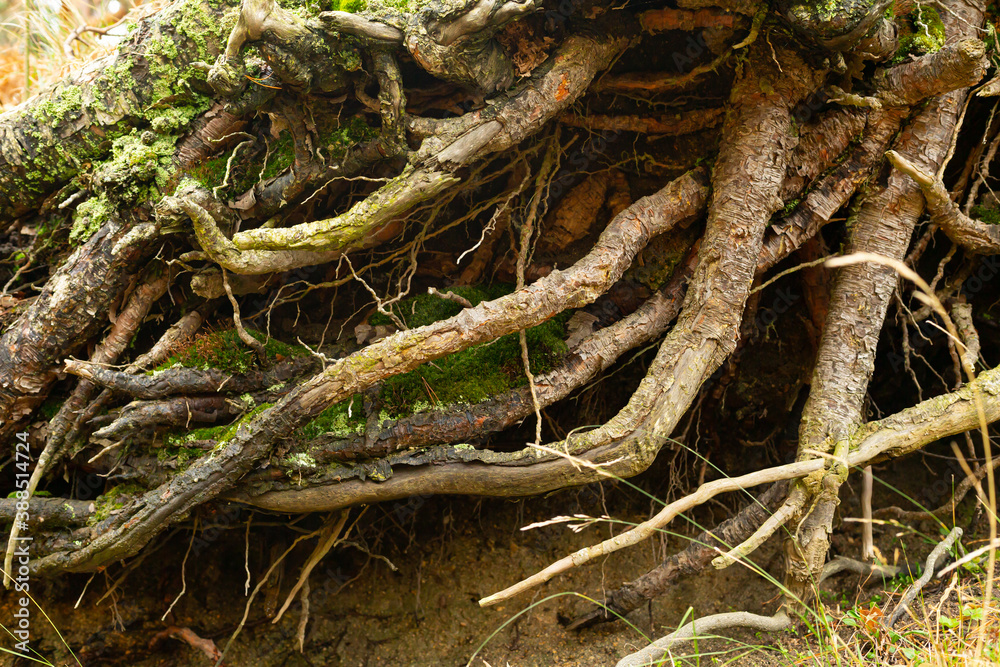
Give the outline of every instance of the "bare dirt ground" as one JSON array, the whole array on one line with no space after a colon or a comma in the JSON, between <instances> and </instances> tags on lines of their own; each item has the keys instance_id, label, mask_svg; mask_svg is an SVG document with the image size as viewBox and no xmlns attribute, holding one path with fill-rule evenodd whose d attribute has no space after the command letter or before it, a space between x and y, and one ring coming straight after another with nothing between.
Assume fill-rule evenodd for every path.
<instances>
[{"instance_id":1,"label":"bare dirt ground","mask_svg":"<svg viewBox=\"0 0 1000 667\"><path fill-rule=\"evenodd\" d=\"M620 522L638 522L650 516L650 499L620 483L590 486L537 498L513 501L457 497L418 499L369 507L360 516L349 546L332 551L311 575L310 614L302 653L295 640L302 609L297 600L277 625L266 614L288 594L312 545L295 550L278 586L266 587L251 609L246 627L227 654L225 664L252 667L322 665L350 667L463 665L528 667L608 665L645 644L641 634L660 637L688 617L733 610L773 613L779 603L777 586L742 565L683 580L667 595L629 617L634 629L619 623L577 633L566 631L561 622L583 609L586 603L573 593L594 596L652 568L662 555L684 547L683 538L668 536L567 573L537 591L495 608L480 609L477 601L573 551L626 528L623 523L601 523L577 533L558 523L522 533L520 526L565 514L610 515ZM167 627L185 628L223 648L244 614L247 561L254 586L270 564L272 549L286 547L296 535L314 528L319 519L254 514L248 547L245 529L247 511L185 563L186 592L164 621L160 619L182 587L181 570L191 531L178 532L129 574L112 594L97 602L123 573L118 565L93 577L74 574L32 589L83 665L213 665L204 652L164 634ZM736 641L699 642L701 656L744 665L788 664L783 651L803 655L819 649L806 626L797 633L769 637L747 632L730 633ZM922 563L934 537L888 527L878 531L879 547L886 556ZM862 590L857 576L842 576L823 586L831 616L873 596L884 606L885 594L874 587ZM57 665L75 664L50 627L38 614L32 619L33 645ZM775 578L782 578L778 542L773 540L755 555L757 563ZM933 480L930 469L915 457L887 476ZM833 550L854 556L857 524L844 524ZM703 525L717 522L727 509L720 505L701 509L692 519ZM637 483L654 490L667 464L658 464ZM845 492L842 514L856 516L856 497ZM1 613L9 620L15 596L5 594ZM883 487L875 503L898 504ZM945 588L944 581L927 590L928 601ZM689 532L693 527L677 524L672 529ZM18 664L4 657L3 665Z\"/></svg>"}]
</instances>

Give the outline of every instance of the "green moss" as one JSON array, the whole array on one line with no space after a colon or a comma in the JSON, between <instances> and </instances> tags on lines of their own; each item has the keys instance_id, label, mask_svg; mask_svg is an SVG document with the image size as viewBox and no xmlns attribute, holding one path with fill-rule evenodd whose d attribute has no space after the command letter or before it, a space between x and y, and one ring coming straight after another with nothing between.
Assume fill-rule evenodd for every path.
<instances>
[{"instance_id":1,"label":"green moss","mask_svg":"<svg viewBox=\"0 0 1000 667\"><path fill-rule=\"evenodd\" d=\"M245 373L256 366L256 354L242 340L234 328L199 335L190 346L170 358L155 370L162 370L176 366L205 369L217 369L233 373ZM309 351L302 347L289 345L275 339L268 339L263 333L251 329L247 332L263 344L267 360L276 361L282 358L308 355Z\"/></svg>"},{"instance_id":2,"label":"green moss","mask_svg":"<svg viewBox=\"0 0 1000 667\"><path fill-rule=\"evenodd\" d=\"M113 208L104 194L92 197L81 204L74 211L73 222L69 237L71 245L77 245L89 239L110 217Z\"/></svg>"},{"instance_id":3,"label":"green moss","mask_svg":"<svg viewBox=\"0 0 1000 667\"><path fill-rule=\"evenodd\" d=\"M921 55L937 52L945 43L945 29L938 12L932 7L922 6L918 4L905 21L897 21L897 26L899 30L899 46L896 54L891 62L895 64L901 63L910 55Z\"/></svg>"},{"instance_id":4,"label":"green moss","mask_svg":"<svg viewBox=\"0 0 1000 667\"><path fill-rule=\"evenodd\" d=\"M70 85L59 88L49 95L41 102L34 107L33 111L37 120L46 124L55 125L60 124L72 117L81 115L83 106L82 93L81 89L77 86Z\"/></svg>"},{"instance_id":5,"label":"green moss","mask_svg":"<svg viewBox=\"0 0 1000 667\"><path fill-rule=\"evenodd\" d=\"M526 383L518 334L510 334L492 342L450 355L405 374L384 381L380 396L385 412L384 417L396 418L438 405L477 403ZM526 331L532 374L546 373L560 363L567 350L564 342L565 324L572 313L565 313ZM424 294L396 303L395 312L411 327L419 327L457 314L463 307L451 301ZM509 287L497 286L489 288L454 287L450 290L466 298L474 305L509 292ZM386 316L379 314L371 316L370 321L374 325L390 323Z\"/></svg>"},{"instance_id":6,"label":"green moss","mask_svg":"<svg viewBox=\"0 0 1000 667\"><path fill-rule=\"evenodd\" d=\"M88 519L88 525L94 525L108 518L113 511L123 509L131 499L130 497L143 494L145 490L141 485L133 483L125 483L117 486L95 499L95 511Z\"/></svg>"},{"instance_id":7,"label":"green moss","mask_svg":"<svg viewBox=\"0 0 1000 667\"><path fill-rule=\"evenodd\" d=\"M329 407L322 412L309 423L301 428L297 434L297 439L308 440L329 433L341 438L346 438L364 433L365 419L363 412L363 397L359 394L355 394L350 400L340 402Z\"/></svg>"},{"instance_id":8,"label":"green moss","mask_svg":"<svg viewBox=\"0 0 1000 667\"><path fill-rule=\"evenodd\" d=\"M350 148L360 143L374 139L379 135L379 129L369 126L361 116L354 116L340 126L327 133L323 133L320 138L321 144L335 158L342 158Z\"/></svg>"},{"instance_id":9,"label":"green moss","mask_svg":"<svg viewBox=\"0 0 1000 667\"><path fill-rule=\"evenodd\" d=\"M277 141L269 147L270 152L267 157L267 163L263 173L263 179L273 178L287 169L292 163L294 159L294 144L292 136L290 132L286 131L281 133Z\"/></svg>"},{"instance_id":10,"label":"green moss","mask_svg":"<svg viewBox=\"0 0 1000 667\"><path fill-rule=\"evenodd\" d=\"M51 420L58 413L65 401L65 397L59 397L49 396L40 408L41 415L47 420Z\"/></svg>"},{"instance_id":11,"label":"green moss","mask_svg":"<svg viewBox=\"0 0 1000 667\"><path fill-rule=\"evenodd\" d=\"M180 431L173 431L169 432L164 435L164 443L165 447L158 452L158 458L165 458L160 452L166 450L183 448L188 443L199 441L218 441L229 430L230 424Z\"/></svg>"},{"instance_id":12,"label":"green moss","mask_svg":"<svg viewBox=\"0 0 1000 667\"><path fill-rule=\"evenodd\" d=\"M427 325L458 314L464 308L459 304L450 300L424 293L406 299L393 305L390 310L410 328L415 328ZM474 306L484 301L493 300L511 292L511 285L496 285L487 287L454 286L446 290L465 298ZM370 325L393 325L392 319L380 313L374 313L369 320Z\"/></svg>"},{"instance_id":13,"label":"green moss","mask_svg":"<svg viewBox=\"0 0 1000 667\"><path fill-rule=\"evenodd\" d=\"M981 221L987 224L995 225L1000 224L1000 210L984 206L978 205L972 208L971 211L972 217Z\"/></svg>"}]
</instances>

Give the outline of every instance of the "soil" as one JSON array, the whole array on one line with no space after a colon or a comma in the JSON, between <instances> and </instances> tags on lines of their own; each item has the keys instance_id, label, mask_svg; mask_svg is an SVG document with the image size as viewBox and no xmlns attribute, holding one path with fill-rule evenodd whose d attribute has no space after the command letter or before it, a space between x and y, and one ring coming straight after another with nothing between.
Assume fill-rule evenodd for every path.
<instances>
[{"instance_id":1,"label":"soil","mask_svg":"<svg viewBox=\"0 0 1000 667\"><path fill-rule=\"evenodd\" d=\"M619 622L577 633L565 630L562 623L587 607L581 596L595 597L654 566L663 555L684 547L684 538L670 535L569 572L534 592L497 607L482 609L476 601L546 566L554 560L648 517L655 503L627 484L610 482L517 501L455 497L418 498L352 510L353 533L321 562L310 577L310 611L303 653L298 651L296 635L302 609L297 599L277 625L270 622L268 606L281 605L316 540L294 549L279 586L266 588L253 604L246 626L229 651L224 664L257 667L321 665L352 667L386 665L512 667L609 665L645 644L641 633L657 638L692 616L736 610L773 614L779 602L777 587L748 568L739 565L682 580L671 592L631 615L632 629ZM323 517L293 517L252 513L249 547L245 528L250 512L201 518L198 546L183 566L187 590L162 622L161 618L182 588L182 564L192 535L189 529L161 537L161 546L127 576L110 596L98 601L123 575L120 565L94 576L75 574L33 586L32 591L83 665L213 665L205 653L163 633L168 626L185 628L223 648L244 612L247 560L255 586L272 559L296 537L320 526ZM698 652L743 665L787 664L781 651L808 652L810 637L804 627L799 633L760 638L754 633L727 632L736 640L699 642ZM911 531L887 527L876 534L885 557L921 563L934 542ZM823 586L828 608L849 607L879 591L861 587L857 576L843 575ZM75 664L47 622L37 613L32 618L32 646L59 666ZM918 456L876 474L891 483L905 479L929 486L934 471ZM599 522L577 533L561 522L523 532L519 527L566 514L615 517L615 523ZM772 577L781 580L779 545L774 538L755 554L755 561ZM843 523L835 538L834 551L851 555L858 551L858 524ZM714 525L739 499L731 498L695 511L693 521ZM638 487L655 490L670 464L667 460L637 480ZM844 491L843 514L857 517L856 494ZM876 492L876 506L901 503L883 486ZM10 620L16 596L9 592L2 598L3 617ZM4 655L1 665L29 664ZM670 529L693 533L695 527L675 524Z\"/></svg>"}]
</instances>

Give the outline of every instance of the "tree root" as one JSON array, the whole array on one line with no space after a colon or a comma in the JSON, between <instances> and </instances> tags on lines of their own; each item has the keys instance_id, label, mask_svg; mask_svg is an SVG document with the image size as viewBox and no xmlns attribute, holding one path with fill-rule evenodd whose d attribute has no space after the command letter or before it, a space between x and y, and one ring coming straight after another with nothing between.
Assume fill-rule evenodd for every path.
<instances>
[{"instance_id":1,"label":"tree root","mask_svg":"<svg viewBox=\"0 0 1000 667\"><path fill-rule=\"evenodd\" d=\"M913 407L879 421L865 424L852 434L846 451L850 451L838 463L849 468L878 463L888 458L895 458L911 453L934 441L978 427L980 420L973 393L979 391L994 397L1000 396L1000 371L984 371L976 380L957 391L925 401ZM734 478L724 478L706 483L693 493L669 504L651 519L605 542L583 549L513 586L480 601L481 606L492 605L551 579L561 573L594 559L636 544L653 535L677 516L723 492L746 488L765 483L804 477L825 469L828 464L825 459L811 459L763 470ZM1000 419L1000 401L986 401L985 409L987 424Z\"/></svg>"},{"instance_id":2,"label":"tree root","mask_svg":"<svg viewBox=\"0 0 1000 667\"><path fill-rule=\"evenodd\" d=\"M639 200L610 224L590 253L567 272L557 271L518 292L461 312L455 317L421 328L400 332L330 365L324 372L289 392L282 400L239 428L209 459L201 459L118 517L115 525L75 553L50 555L35 562L39 572L52 568L87 569L113 561L135 551L190 507L225 490L280 438L286 437L328 406L388 376L410 370L422 363L536 324L566 308L578 307L594 300L621 276L633 256L651 237L696 214L704 204L705 188L694 175L685 175L656 194Z\"/></svg>"},{"instance_id":3,"label":"tree root","mask_svg":"<svg viewBox=\"0 0 1000 667\"><path fill-rule=\"evenodd\" d=\"M917 166L895 151L890 151L885 154L895 167L915 181L923 193L931 216L931 221L943 230L953 242L974 252L985 254L1000 254L1000 228L971 218L964 214L952 200L947 190L938 178Z\"/></svg>"},{"instance_id":4,"label":"tree root","mask_svg":"<svg viewBox=\"0 0 1000 667\"><path fill-rule=\"evenodd\" d=\"M950 532L945 539L936 546L927 557L925 564L924 571L919 579L913 582L896 605L893 611L885 621L885 626L890 629L892 628L926 584L930 581L941 562L942 557L948 552L961 537L963 532L961 527L956 526Z\"/></svg>"},{"instance_id":5,"label":"tree root","mask_svg":"<svg viewBox=\"0 0 1000 667\"><path fill-rule=\"evenodd\" d=\"M92 362L85 362L69 359L64 364L65 371L117 392L125 393L135 399L159 399L179 394L221 393L237 395L264 390L315 370L319 363L314 357L296 357L279 362L266 371L253 371L243 374L232 374L216 369L195 369L182 367L170 368L152 375L136 375L104 368Z\"/></svg>"},{"instance_id":6,"label":"tree root","mask_svg":"<svg viewBox=\"0 0 1000 667\"><path fill-rule=\"evenodd\" d=\"M844 455L852 430L864 421L863 401L874 366L875 349L891 297L897 285L897 274L891 267L864 263L846 266L837 275L830 299L830 308L817 357L810 393L803 410L799 438L799 458L815 455L811 452L832 453L836 460ZM793 519L797 527L795 537L786 542L786 585L793 599L806 601L826 558L839 488L849 472L838 462L824 476L802 482L807 501ZM870 194L864 201L854 223L848 250L868 252L899 260L904 257L923 206L923 197L917 188L891 177L887 186ZM896 142L898 149L918 156L923 163L935 166L944 159L966 93L964 89L935 99L903 132ZM972 21L967 24L950 17L950 29L964 36L983 20L980 11L967 8Z\"/></svg>"},{"instance_id":7,"label":"tree root","mask_svg":"<svg viewBox=\"0 0 1000 667\"><path fill-rule=\"evenodd\" d=\"M682 551L671 555L655 568L634 581L628 582L608 595L601 605L574 620L567 628L572 630L590 627L598 623L613 621L633 611L645 602L661 595L682 576L695 574L705 569L717 554L720 547L726 548L747 538L783 500L788 488L788 481L780 481L773 484L757 498L753 500L737 514L727 519L711 531L704 531L692 539L690 545Z\"/></svg>"},{"instance_id":8,"label":"tree root","mask_svg":"<svg viewBox=\"0 0 1000 667\"><path fill-rule=\"evenodd\" d=\"M776 632L791 626L791 620L783 610L772 616L763 616L743 611L723 613L704 617L691 622L672 633L654 642L644 649L629 655L619 661L615 667L638 667L658 665L663 658L669 655L671 650L679 644L708 636L717 631L730 628L744 628L766 632Z\"/></svg>"}]
</instances>

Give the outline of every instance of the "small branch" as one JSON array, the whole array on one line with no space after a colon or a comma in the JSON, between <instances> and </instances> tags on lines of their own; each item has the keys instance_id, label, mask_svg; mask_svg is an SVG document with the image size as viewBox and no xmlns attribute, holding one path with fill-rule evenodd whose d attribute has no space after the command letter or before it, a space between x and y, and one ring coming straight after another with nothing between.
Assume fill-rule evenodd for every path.
<instances>
[{"instance_id":1,"label":"small branch","mask_svg":"<svg viewBox=\"0 0 1000 667\"><path fill-rule=\"evenodd\" d=\"M861 504L863 517L862 532L862 559L866 561L871 561L875 557L874 548L872 513L873 473L871 466L866 466L863 471Z\"/></svg>"},{"instance_id":2,"label":"small branch","mask_svg":"<svg viewBox=\"0 0 1000 667\"><path fill-rule=\"evenodd\" d=\"M924 586L930 581L941 559L961 537L963 533L961 527L956 526L941 543L936 546L928 556L925 562L924 571L921 577L908 588L890 616L885 623L886 627L891 629Z\"/></svg>"},{"instance_id":3,"label":"small branch","mask_svg":"<svg viewBox=\"0 0 1000 667\"><path fill-rule=\"evenodd\" d=\"M796 489L776 512L768 518L752 536L742 543L725 554L717 557L712 562L713 567L717 569L723 569L744 558L754 551L790 519L792 515L800 509L805 501L804 495Z\"/></svg>"},{"instance_id":4,"label":"small branch","mask_svg":"<svg viewBox=\"0 0 1000 667\"><path fill-rule=\"evenodd\" d=\"M672 649L679 644L701 638L707 638L717 631L732 628L747 628L751 630L767 632L776 632L791 626L791 621L783 610L772 616L762 616L744 611L724 613L704 617L691 622L672 633L654 642L647 647L620 660L615 667L641 667L659 665Z\"/></svg>"},{"instance_id":5,"label":"small branch","mask_svg":"<svg viewBox=\"0 0 1000 667\"><path fill-rule=\"evenodd\" d=\"M433 287L428 287L428 294L447 300L452 301L460 305L464 308L472 308L473 304L469 300L454 292L442 292Z\"/></svg>"}]
</instances>

